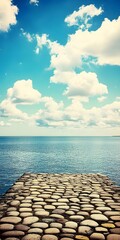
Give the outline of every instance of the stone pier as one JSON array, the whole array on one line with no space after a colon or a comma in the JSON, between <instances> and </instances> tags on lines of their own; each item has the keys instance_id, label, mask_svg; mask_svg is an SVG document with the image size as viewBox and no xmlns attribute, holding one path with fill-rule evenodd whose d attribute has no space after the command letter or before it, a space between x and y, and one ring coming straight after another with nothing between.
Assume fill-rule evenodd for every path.
<instances>
[{"instance_id":1,"label":"stone pier","mask_svg":"<svg viewBox=\"0 0 120 240\"><path fill-rule=\"evenodd\" d=\"M120 187L115 186L108 177L98 174L35 174L27 173L20 178L3 197L0 202L0 240L73 240L71 239L80 240L120 240Z\"/></svg>"}]
</instances>

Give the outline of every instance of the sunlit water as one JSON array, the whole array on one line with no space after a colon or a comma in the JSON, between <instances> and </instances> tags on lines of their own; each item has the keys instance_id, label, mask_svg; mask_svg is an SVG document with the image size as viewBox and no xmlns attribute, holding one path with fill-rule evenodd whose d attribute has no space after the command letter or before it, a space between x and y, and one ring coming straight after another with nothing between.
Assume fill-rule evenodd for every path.
<instances>
[{"instance_id":1,"label":"sunlit water","mask_svg":"<svg viewBox=\"0 0 120 240\"><path fill-rule=\"evenodd\" d=\"M0 137L0 194L3 194L24 172L45 173L101 173L107 175L120 186L120 137Z\"/></svg>"}]
</instances>

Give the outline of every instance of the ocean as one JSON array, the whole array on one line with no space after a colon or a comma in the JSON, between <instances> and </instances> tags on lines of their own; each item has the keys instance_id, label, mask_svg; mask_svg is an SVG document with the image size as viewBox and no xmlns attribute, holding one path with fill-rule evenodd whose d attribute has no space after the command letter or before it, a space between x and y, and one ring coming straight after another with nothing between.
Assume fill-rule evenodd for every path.
<instances>
[{"instance_id":1,"label":"ocean","mask_svg":"<svg viewBox=\"0 0 120 240\"><path fill-rule=\"evenodd\" d=\"M0 195L4 194L17 179L26 172L39 173L99 173L104 174L110 177L116 184L120 186L120 137L0 137Z\"/></svg>"}]
</instances>

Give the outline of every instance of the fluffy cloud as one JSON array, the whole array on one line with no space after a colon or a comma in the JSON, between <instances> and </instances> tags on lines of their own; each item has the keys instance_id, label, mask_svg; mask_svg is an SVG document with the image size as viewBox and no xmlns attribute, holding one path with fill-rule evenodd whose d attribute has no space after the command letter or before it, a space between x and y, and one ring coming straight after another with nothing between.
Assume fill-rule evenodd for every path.
<instances>
[{"instance_id":1,"label":"fluffy cloud","mask_svg":"<svg viewBox=\"0 0 120 240\"><path fill-rule=\"evenodd\" d=\"M2 101L0 105L0 116L3 117L14 117L20 119L27 120L28 118L28 117L27 113L23 112L17 108L15 104L10 101L9 99L6 99Z\"/></svg>"},{"instance_id":2,"label":"fluffy cloud","mask_svg":"<svg viewBox=\"0 0 120 240\"><path fill-rule=\"evenodd\" d=\"M37 6L38 6L39 2L39 0L29 0L31 1L28 3L33 4Z\"/></svg>"},{"instance_id":3,"label":"fluffy cloud","mask_svg":"<svg viewBox=\"0 0 120 240\"><path fill-rule=\"evenodd\" d=\"M17 23L16 16L18 14L18 10L17 6L16 6L12 4L12 0L0 0L0 30L3 31L8 31L11 25L15 25Z\"/></svg>"},{"instance_id":4,"label":"fluffy cloud","mask_svg":"<svg viewBox=\"0 0 120 240\"><path fill-rule=\"evenodd\" d=\"M29 33L25 32L23 28L21 28L21 33L22 31L23 36L25 36L28 41L31 42L33 41L33 36Z\"/></svg>"},{"instance_id":5,"label":"fluffy cloud","mask_svg":"<svg viewBox=\"0 0 120 240\"><path fill-rule=\"evenodd\" d=\"M3 100L0 105L0 116L3 117L7 117L12 118L18 120L16 121L21 120L25 121L30 120L30 122L32 118L25 112L19 109L17 105L28 105L37 104L39 103L41 99L41 95L40 92L39 92L33 88L32 84L32 80L28 79L30 80L20 80L15 82L13 88L9 88L7 91L7 94L6 99Z\"/></svg>"},{"instance_id":6,"label":"fluffy cloud","mask_svg":"<svg viewBox=\"0 0 120 240\"><path fill-rule=\"evenodd\" d=\"M37 126L46 127L44 126L55 127L77 127L81 128L82 127L86 128L90 126L91 127L103 127L101 128L110 127L116 127L120 126L120 101L116 101L110 104L104 106L100 108L98 107L93 107L89 109L84 108L82 103L77 99L73 99L71 104L68 107L64 108L59 107L53 110L54 109L44 109L44 111L40 111L36 114L35 118Z\"/></svg>"},{"instance_id":7,"label":"fluffy cloud","mask_svg":"<svg viewBox=\"0 0 120 240\"><path fill-rule=\"evenodd\" d=\"M78 74L73 71L65 72L56 72L58 71L54 72L54 76L51 77L51 82L58 83L63 83L69 85L64 93L64 94L70 97L74 97L79 96L85 98L87 98L91 96L102 95L106 94L108 93L107 86L101 83L100 84L96 74L97 73L89 72L88 73L84 71Z\"/></svg>"},{"instance_id":8,"label":"fluffy cloud","mask_svg":"<svg viewBox=\"0 0 120 240\"><path fill-rule=\"evenodd\" d=\"M95 31L82 31L81 29L77 30L74 34L70 35L66 44L66 45L59 48L59 52L56 52L56 54L51 54L51 68L62 71L67 71L81 67L82 62L84 62L84 58L86 59L90 56L93 64L93 57L95 59L94 62L96 64L102 65L106 64L113 65L120 65L120 27L119 29L120 23L120 16L118 19L110 21L109 19L105 19L102 23L102 25ZM89 60L90 63L90 57L88 60Z\"/></svg>"},{"instance_id":9,"label":"fluffy cloud","mask_svg":"<svg viewBox=\"0 0 120 240\"><path fill-rule=\"evenodd\" d=\"M35 119L37 123L37 125L47 126L51 125L49 126L56 126L60 124L60 125L62 124L63 114L63 109L64 105L63 102L61 102L57 103L52 97L43 97L41 100L41 101L44 105L44 109L40 109L37 113L36 112Z\"/></svg>"},{"instance_id":10,"label":"fluffy cloud","mask_svg":"<svg viewBox=\"0 0 120 240\"><path fill-rule=\"evenodd\" d=\"M0 121L0 127L8 126L12 125L9 123L5 123L4 121Z\"/></svg>"},{"instance_id":11,"label":"fluffy cloud","mask_svg":"<svg viewBox=\"0 0 120 240\"><path fill-rule=\"evenodd\" d=\"M80 7L78 11L75 11L70 15L65 18L65 22L69 25L67 26L72 26L76 25L80 27L82 29L87 29L92 25L90 24L89 23L90 19L101 14L103 11L101 7L100 8L96 8L93 4L92 4L85 6L83 5Z\"/></svg>"},{"instance_id":12,"label":"fluffy cloud","mask_svg":"<svg viewBox=\"0 0 120 240\"><path fill-rule=\"evenodd\" d=\"M102 96L97 98L99 102L104 102L105 101L107 97L106 96Z\"/></svg>"},{"instance_id":13,"label":"fluffy cloud","mask_svg":"<svg viewBox=\"0 0 120 240\"><path fill-rule=\"evenodd\" d=\"M32 104L39 103L40 101L41 96L40 92L34 89L32 85L32 80L28 79L30 80L22 80L16 81L13 87L14 88L9 88L7 92L7 98L11 100L10 101L16 104L21 104L23 105L28 104Z\"/></svg>"}]
</instances>

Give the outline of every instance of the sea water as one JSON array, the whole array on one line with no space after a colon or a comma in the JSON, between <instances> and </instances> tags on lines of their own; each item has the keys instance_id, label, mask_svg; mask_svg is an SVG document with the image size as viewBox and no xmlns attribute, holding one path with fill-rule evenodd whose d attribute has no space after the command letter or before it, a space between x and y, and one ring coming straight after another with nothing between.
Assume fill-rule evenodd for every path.
<instances>
[{"instance_id":1,"label":"sea water","mask_svg":"<svg viewBox=\"0 0 120 240\"><path fill-rule=\"evenodd\" d=\"M120 185L120 137L0 137L0 194L5 193L10 186L23 174L27 172L38 173L99 173L104 174L108 176L118 185Z\"/></svg>"}]
</instances>

